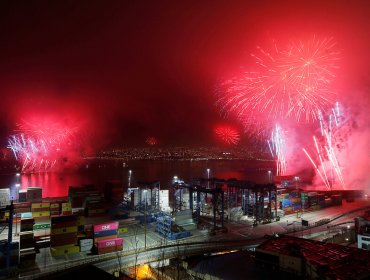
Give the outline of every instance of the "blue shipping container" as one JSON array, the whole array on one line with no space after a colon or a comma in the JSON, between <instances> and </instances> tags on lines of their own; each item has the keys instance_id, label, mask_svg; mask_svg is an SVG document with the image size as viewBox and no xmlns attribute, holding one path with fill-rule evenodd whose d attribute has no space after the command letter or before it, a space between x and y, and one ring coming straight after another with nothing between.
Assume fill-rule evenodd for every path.
<instances>
[{"instance_id":1,"label":"blue shipping container","mask_svg":"<svg viewBox=\"0 0 370 280\"><path fill-rule=\"evenodd\" d=\"M106 231L94 232L94 238L109 236L113 235L117 235L118 230L117 232L117 230L110 230Z\"/></svg>"}]
</instances>

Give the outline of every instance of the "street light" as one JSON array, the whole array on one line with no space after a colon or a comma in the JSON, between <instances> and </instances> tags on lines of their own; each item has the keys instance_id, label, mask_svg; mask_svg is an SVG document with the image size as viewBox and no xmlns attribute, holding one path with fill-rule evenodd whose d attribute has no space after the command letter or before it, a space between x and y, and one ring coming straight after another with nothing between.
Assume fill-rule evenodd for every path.
<instances>
[{"instance_id":1,"label":"street light","mask_svg":"<svg viewBox=\"0 0 370 280\"><path fill-rule=\"evenodd\" d=\"M299 177L297 176L294 177L295 181L296 189L298 189L298 185Z\"/></svg>"},{"instance_id":2,"label":"street light","mask_svg":"<svg viewBox=\"0 0 370 280\"><path fill-rule=\"evenodd\" d=\"M272 177L272 173L271 170L268 170L268 180L270 184L272 182L272 178L270 177Z\"/></svg>"},{"instance_id":3,"label":"street light","mask_svg":"<svg viewBox=\"0 0 370 280\"><path fill-rule=\"evenodd\" d=\"M131 185L131 180L132 170L129 170L128 184L129 189Z\"/></svg>"},{"instance_id":4,"label":"street light","mask_svg":"<svg viewBox=\"0 0 370 280\"><path fill-rule=\"evenodd\" d=\"M210 170L211 169L207 168L207 179L208 177L207 185L209 189L209 184L210 174Z\"/></svg>"},{"instance_id":5,"label":"street light","mask_svg":"<svg viewBox=\"0 0 370 280\"><path fill-rule=\"evenodd\" d=\"M145 234L144 233L145 238L144 243L144 249L146 249L146 243L147 227L147 191L146 189L144 190L143 191L145 195L144 214L144 232Z\"/></svg>"}]
</instances>

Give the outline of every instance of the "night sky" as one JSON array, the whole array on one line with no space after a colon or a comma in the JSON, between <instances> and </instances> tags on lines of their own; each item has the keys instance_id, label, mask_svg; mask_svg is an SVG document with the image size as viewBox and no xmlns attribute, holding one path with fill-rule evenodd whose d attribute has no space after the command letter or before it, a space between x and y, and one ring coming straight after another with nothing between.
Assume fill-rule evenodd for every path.
<instances>
[{"instance_id":1,"label":"night sky","mask_svg":"<svg viewBox=\"0 0 370 280\"><path fill-rule=\"evenodd\" d=\"M368 96L370 85L370 1L362 1L93 1L2 1L0 5L0 92L1 96L0 123L1 144L5 147L7 139L20 119L49 117L81 127L83 138L96 147L103 148L124 145L145 145L145 139L150 136L156 137L161 145L209 145L213 143L213 126L223 120L215 106L215 88L219 80L245 65L258 44L271 39L301 38L313 34L324 37L333 37L342 53L340 69L336 82L337 91L342 100L353 99L353 93Z\"/></svg>"}]
</instances>

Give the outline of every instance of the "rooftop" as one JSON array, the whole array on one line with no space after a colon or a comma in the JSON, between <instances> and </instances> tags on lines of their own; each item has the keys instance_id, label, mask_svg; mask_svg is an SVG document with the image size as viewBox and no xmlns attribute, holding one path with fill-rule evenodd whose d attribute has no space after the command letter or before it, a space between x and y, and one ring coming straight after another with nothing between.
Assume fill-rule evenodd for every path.
<instances>
[{"instance_id":1,"label":"rooftop","mask_svg":"<svg viewBox=\"0 0 370 280\"><path fill-rule=\"evenodd\" d=\"M260 245L257 249L272 252L278 255L287 255L302 258L309 264L318 268L327 276L333 277L336 279L363 279L363 277L370 277L370 251L334 244L288 236L283 235L278 237L269 239Z\"/></svg>"}]
</instances>

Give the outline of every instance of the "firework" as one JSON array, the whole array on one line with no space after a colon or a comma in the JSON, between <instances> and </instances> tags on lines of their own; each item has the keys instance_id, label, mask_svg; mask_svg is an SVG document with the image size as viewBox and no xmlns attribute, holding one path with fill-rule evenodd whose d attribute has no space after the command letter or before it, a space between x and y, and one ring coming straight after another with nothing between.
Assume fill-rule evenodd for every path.
<instances>
[{"instance_id":1,"label":"firework","mask_svg":"<svg viewBox=\"0 0 370 280\"><path fill-rule=\"evenodd\" d=\"M152 146L158 145L158 140L154 137L148 137L145 142L149 145Z\"/></svg>"},{"instance_id":2,"label":"firework","mask_svg":"<svg viewBox=\"0 0 370 280\"><path fill-rule=\"evenodd\" d=\"M218 138L227 144L231 144L235 145L239 143L240 139L240 135L238 131L232 127L227 125L221 125L217 127L216 127L214 131Z\"/></svg>"},{"instance_id":3,"label":"firework","mask_svg":"<svg viewBox=\"0 0 370 280\"><path fill-rule=\"evenodd\" d=\"M49 171L55 167L56 163L61 157L63 152L70 148L73 139L73 135L76 128L67 128L57 123L48 123L38 122L34 123L22 121L22 123L17 125L17 129L15 130L15 134L11 135L8 140L8 148L12 150L15 157L21 164L21 171L26 173L31 172L40 172Z\"/></svg>"},{"instance_id":4,"label":"firework","mask_svg":"<svg viewBox=\"0 0 370 280\"><path fill-rule=\"evenodd\" d=\"M276 125L275 128L272 133L270 140L267 140L268 145L270 152L272 156L276 161L277 168L276 175L280 176L285 174L286 172L286 144L285 137L284 133L282 129L279 125Z\"/></svg>"},{"instance_id":5,"label":"firework","mask_svg":"<svg viewBox=\"0 0 370 280\"><path fill-rule=\"evenodd\" d=\"M305 42L293 42L284 49L280 50L275 44L272 52L266 51L259 47L257 54L252 54L255 64L255 69L224 81L220 84L217 90L218 99L216 104L224 115L233 114L244 124L254 123L257 127L262 123L268 123L274 120L292 119L296 121L304 120L308 122L318 120L318 112L326 110L332 103L335 96L330 87L335 75L339 53L335 49L335 44L332 39L319 40L315 37ZM257 119L258 123L251 121Z\"/></svg>"},{"instance_id":6,"label":"firework","mask_svg":"<svg viewBox=\"0 0 370 280\"><path fill-rule=\"evenodd\" d=\"M344 187L344 181L342 173L341 168L337 159L336 152L334 147L338 147L340 145L333 145L333 142L336 142L333 136L334 128L339 128L339 121L340 117L339 112L339 103L337 102L335 106L331 111L331 112L328 116L328 120L326 123L322 115L320 119L320 128L322 136L321 143L319 141L314 135L313 138L315 146L316 156L319 160L319 165L315 163L315 162L305 149L303 150L315 168L317 172L326 186L330 189L336 178L340 183L343 189ZM333 126L333 119L335 120L336 126ZM330 175L330 181L329 178L329 173ZM322 172L324 175L323 177Z\"/></svg>"}]
</instances>

